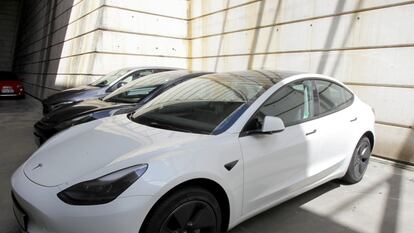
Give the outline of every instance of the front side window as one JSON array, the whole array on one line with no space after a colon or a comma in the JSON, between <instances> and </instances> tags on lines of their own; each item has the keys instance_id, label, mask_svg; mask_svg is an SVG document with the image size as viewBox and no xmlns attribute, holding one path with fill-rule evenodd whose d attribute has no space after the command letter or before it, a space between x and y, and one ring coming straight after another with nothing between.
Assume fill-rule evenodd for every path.
<instances>
[{"instance_id":1,"label":"front side window","mask_svg":"<svg viewBox=\"0 0 414 233\"><path fill-rule=\"evenodd\" d=\"M265 116L274 116L282 119L286 127L305 121L314 116L314 102L312 85L310 81L302 81L289 84L284 86L275 92L259 109L254 116L249 122L245 128L245 131L256 130L261 129L263 122Z\"/></svg>"},{"instance_id":2,"label":"front side window","mask_svg":"<svg viewBox=\"0 0 414 233\"><path fill-rule=\"evenodd\" d=\"M162 128L171 130L205 134L213 134L221 132L226 129L222 126L230 127L229 119L236 115L245 109L244 106L254 100L268 88L280 80L274 77L258 74L255 76L228 73L218 75L214 74L202 76L192 79L174 87L158 96L138 110L130 117L132 121L153 127Z\"/></svg>"},{"instance_id":3,"label":"front side window","mask_svg":"<svg viewBox=\"0 0 414 233\"><path fill-rule=\"evenodd\" d=\"M109 73L101 78L90 84L88 85L102 87L110 85L112 83L122 76L129 72L131 70L129 69L121 69L119 70L114 71L110 73Z\"/></svg>"},{"instance_id":4,"label":"front side window","mask_svg":"<svg viewBox=\"0 0 414 233\"><path fill-rule=\"evenodd\" d=\"M166 83L175 81L184 76L191 73L191 72L183 70L184 71L175 71L160 73L149 75L130 82L126 84L121 88L119 88L110 94L106 96L103 100L108 102L129 103L137 103L142 100L149 95L158 88ZM132 77L132 75L129 76Z\"/></svg>"},{"instance_id":5,"label":"front side window","mask_svg":"<svg viewBox=\"0 0 414 233\"><path fill-rule=\"evenodd\" d=\"M327 81L319 80L315 81L317 91L319 96L319 114L323 114L331 112L346 106L352 102L353 96L349 91L342 87L334 83Z\"/></svg>"},{"instance_id":6,"label":"front side window","mask_svg":"<svg viewBox=\"0 0 414 233\"><path fill-rule=\"evenodd\" d=\"M125 84L135 80L142 77L152 74L153 74L152 70L144 70L136 72L132 74L131 74L128 76L122 79L120 82L125 83Z\"/></svg>"},{"instance_id":7,"label":"front side window","mask_svg":"<svg viewBox=\"0 0 414 233\"><path fill-rule=\"evenodd\" d=\"M108 102L127 103L138 103L138 102L146 97L154 91L159 86L144 86L142 87L132 88L120 93L118 93L114 95L109 96L109 97L104 99L104 101Z\"/></svg>"}]
</instances>

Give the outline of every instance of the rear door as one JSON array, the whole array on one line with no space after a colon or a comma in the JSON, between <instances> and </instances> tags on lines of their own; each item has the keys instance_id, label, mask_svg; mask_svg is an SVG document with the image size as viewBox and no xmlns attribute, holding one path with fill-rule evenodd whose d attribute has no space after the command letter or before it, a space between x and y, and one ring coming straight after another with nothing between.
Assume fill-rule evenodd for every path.
<instances>
[{"instance_id":1,"label":"rear door","mask_svg":"<svg viewBox=\"0 0 414 233\"><path fill-rule=\"evenodd\" d=\"M330 81L316 79L314 82L316 88L318 104L316 113L317 117L315 123L318 129L318 133L321 141L320 151L315 158L315 165L317 170L326 172L333 171L340 166L342 161L352 152L354 145L351 145L354 140L349 140L355 137L354 132L355 123L358 119L352 108L353 94L348 91L342 86Z\"/></svg>"}]
</instances>

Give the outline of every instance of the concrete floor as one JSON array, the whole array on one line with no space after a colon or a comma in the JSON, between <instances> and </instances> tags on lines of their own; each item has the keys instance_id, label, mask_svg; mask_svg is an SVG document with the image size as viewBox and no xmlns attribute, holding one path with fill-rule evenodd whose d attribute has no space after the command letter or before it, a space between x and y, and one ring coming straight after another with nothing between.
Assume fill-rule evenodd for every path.
<instances>
[{"instance_id":1,"label":"concrete floor","mask_svg":"<svg viewBox=\"0 0 414 233\"><path fill-rule=\"evenodd\" d=\"M285 233L294 232L331 232L340 233L344 232L359 233L379 232L384 233L404 232L409 233L414 233L414 168L402 169L385 161L377 159L372 159L363 181L358 184L350 186L342 185L335 182L328 183L261 214L245 222L233 229L230 233L268 233L281 232ZM28 96L25 100L0 100L0 229L0 233L15 233L20 232L12 214L10 198L10 177L13 172L36 148L32 132L32 127L35 121L41 117L41 106L39 102Z\"/></svg>"}]
</instances>

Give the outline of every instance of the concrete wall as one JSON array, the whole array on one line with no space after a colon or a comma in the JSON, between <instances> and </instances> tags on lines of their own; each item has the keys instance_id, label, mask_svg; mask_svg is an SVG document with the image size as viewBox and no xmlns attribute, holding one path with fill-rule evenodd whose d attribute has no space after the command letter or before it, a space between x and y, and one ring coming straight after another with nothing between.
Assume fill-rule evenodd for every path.
<instances>
[{"instance_id":1,"label":"concrete wall","mask_svg":"<svg viewBox=\"0 0 414 233\"><path fill-rule=\"evenodd\" d=\"M191 68L196 69L223 71L255 68L297 70L308 72L315 72L330 75L348 84L361 98L375 109L377 118L377 141L374 153L386 157L414 163L414 107L414 28L412 22L414 14L414 1L392 0L238 0L191 0L189 28L191 45Z\"/></svg>"},{"instance_id":2,"label":"concrete wall","mask_svg":"<svg viewBox=\"0 0 414 233\"><path fill-rule=\"evenodd\" d=\"M0 71L12 71L13 58L16 36L18 26L20 7L20 0L10 0L6 1L0 1Z\"/></svg>"},{"instance_id":3,"label":"concrete wall","mask_svg":"<svg viewBox=\"0 0 414 233\"><path fill-rule=\"evenodd\" d=\"M28 92L38 98L42 98L61 89L87 83L114 69L135 65L166 65L200 70L223 71L255 68L297 70L327 74L344 81L365 101L375 108L377 116L377 144L375 154L414 163L414 110L411 106L414 100L414 29L412 22L414 11L414 1L394 0L199 0L98 0L94 1L80 0L24 0L21 21L13 69L20 72Z\"/></svg>"},{"instance_id":4,"label":"concrete wall","mask_svg":"<svg viewBox=\"0 0 414 233\"><path fill-rule=\"evenodd\" d=\"M59 90L88 83L113 70L128 66L163 65L185 68L188 62L187 17L188 2L184 0L142 0L138 1L130 0L119 1L111 0L98 0L94 1L80 0L25 0L23 6L22 23L19 29L18 44L16 51L14 70L18 72L24 81L27 92L32 95L41 99Z\"/></svg>"}]
</instances>

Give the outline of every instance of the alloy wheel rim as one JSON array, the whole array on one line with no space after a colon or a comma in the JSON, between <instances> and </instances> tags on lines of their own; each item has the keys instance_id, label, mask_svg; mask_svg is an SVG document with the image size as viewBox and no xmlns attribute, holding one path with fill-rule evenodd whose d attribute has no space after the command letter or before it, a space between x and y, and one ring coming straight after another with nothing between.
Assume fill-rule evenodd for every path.
<instances>
[{"instance_id":1,"label":"alloy wheel rim","mask_svg":"<svg viewBox=\"0 0 414 233\"><path fill-rule=\"evenodd\" d=\"M361 142L356 151L356 158L355 162L354 167L355 174L359 177L362 177L367 167L369 158L371 153L370 144L367 142Z\"/></svg>"},{"instance_id":2,"label":"alloy wheel rim","mask_svg":"<svg viewBox=\"0 0 414 233\"><path fill-rule=\"evenodd\" d=\"M181 205L174 210L166 219L162 225L159 233L215 233L217 223L215 213L210 205L202 201L190 201Z\"/></svg>"}]
</instances>

